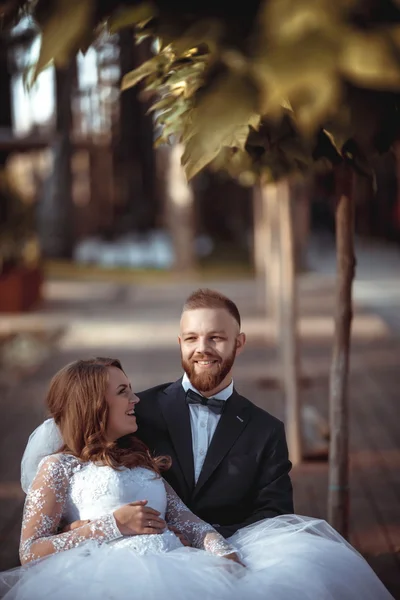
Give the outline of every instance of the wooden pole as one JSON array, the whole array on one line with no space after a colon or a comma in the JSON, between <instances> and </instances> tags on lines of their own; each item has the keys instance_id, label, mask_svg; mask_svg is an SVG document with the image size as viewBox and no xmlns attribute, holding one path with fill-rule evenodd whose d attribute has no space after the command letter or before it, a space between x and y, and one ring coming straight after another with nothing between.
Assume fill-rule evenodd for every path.
<instances>
[{"instance_id":1,"label":"wooden pole","mask_svg":"<svg viewBox=\"0 0 400 600\"><path fill-rule=\"evenodd\" d=\"M187 181L185 173L181 164L181 158L183 151L183 146L179 143L174 143L168 150L167 157L166 180L166 220L171 236L175 253L174 266L175 271L181 273L193 273L196 267L195 240L195 225L194 196L192 188Z\"/></svg>"},{"instance_id":2,"label":"wooden pole","mask_svg":"<svg viewBox=\"0 0 400 600\"><path fill-rule=\"evenodd\" d=\"M261 187L262 213L265 224L264 275L265 273L265 295L267 306L267 313L270 317L273 323L276 340L279 344L280 303L279 297L281 284L280 251L279 208L278 203L277 186L274 182L269 184L265 184Z\"/></svg>"},{"instance_id":3,"label":"wooden pole","mask_svg":"<svg viewBox=\"0 0 400 600\"><path fill-rule=\"evenodd\" d=\"M265 271L267 262L266 255L268 252L268 227L267 223L268 215L265 214L265 209L262 194L262 190L260 185L255 185L253 189L253 260L255 276L257 309L261 312L265 311L266 303L266 288L265 281L266 275Z\"/></svg>"},{"instance_id":4,"label":"wooden pole","mask_svg":"<svg viewBox=\"0 0 400 600\"><path fill-rule=\"evenodd\" d=\"M294 466L299 464L302 459L301 415L299 385L299 360L297 326L297 297L293 211L293 206L291 198L289 180L277 182L277 201L279 213L281 260L280 313L280 332L283 375L283 382L285 393L285 421L290 458Z\"/></svg>"},{"instance_id":5,"label":"wooden pole","mask_svg":"<svg viewBox=\"0 0 400 600\"><path fill-rule=\"evenodd\" d=\"M329 523L342 535L347 539L349 531L348 527L349 517L349 470L348 447L348 382L352 309L352 285L355 269L354 240L354 210L352 189L353 175L351 168L344 164L337 168L336 177L337 193L339 198L336 213L336 242L337 264L336 308L333 350L330 378L330 395L329 399L330 413L330 433L328 513Z\"/></svg>"},{"instance_id":6,"label":"wooden pole","mask_svg":"<svg viewBox=\"0 0 400 600\"><path fill-rule=\"evenodd\" d=\"M263 206L263 215L266 220L265 278L267 306L267 311L272 321L277 345L279 349L281 372L276 374L276 379L282 382L285 396L285 423L290 457L294 465L299 464L302 458L301 418L299 388L299 366L297 324L297 292L295 274L293 214L290 193L290 185L288 181L283 181L277 183L265 184L261 187Z\"/></svg>"}]
</instances>

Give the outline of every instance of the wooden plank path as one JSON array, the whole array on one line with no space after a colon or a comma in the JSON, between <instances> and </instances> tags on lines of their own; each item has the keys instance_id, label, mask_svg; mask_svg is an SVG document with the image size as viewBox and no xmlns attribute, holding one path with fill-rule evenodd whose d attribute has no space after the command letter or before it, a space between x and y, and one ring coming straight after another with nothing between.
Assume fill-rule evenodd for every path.
<instances>
[{"instance_id":1,"label":"wooden plank path","mask_svg":"<svg viewBox=\"0 0 400 600\"><path fill-rule=\"evenodd\" d=\"M44 417L43 401L49 380L56 370L69 361L81 357L106 354L119 357L132 378L134 389L140 389L180 377L179 357L173 332L177 322L181 301L196 284L174 285L164 289L153 286L107 288L76 282L70 302L64 299L61 306L56 296L65 294L68 284L49 286L47 303L41 312L13 322L0 316L0 331L6 327L27 328L61 325L66 326L66 334L50 357L37 371L12 383L6 373L0 381L0 564L0 570L18 565L17 552L23 497L19 484L19 463L29 434ZM368 560L395 597L400 599L400 438L397 412L400 387L400 338L393 334L377 315L357 306L352 353L350 388L351 421L350 426L351 494L351 541ZM247 350L238 361L235 382L241 393L279 417L283 417L283 397L279 387L260 385L261 378L276 376L278 368L275 350L268 333L269 329L262 316L255 316L254 283L243 281L213 285L238 301L250 332ZM302 400L318 408L323 415L327 416L328 378L331 345L332 283L322 280L303 287L300 305L303 318L302 365L310 383L302 391ZM293 470L296 512L326 519L327 464L323 462L308 462ZM122 331L132 325L132 339L124 339ZM109 324L107 337L102 340L98 330ZM152 322L158 336L150 336L147 325ZM76 300L76 290L80 290L80 301ZM83 341L76 337L81 330Z\"/></svg>"}]
</instances>

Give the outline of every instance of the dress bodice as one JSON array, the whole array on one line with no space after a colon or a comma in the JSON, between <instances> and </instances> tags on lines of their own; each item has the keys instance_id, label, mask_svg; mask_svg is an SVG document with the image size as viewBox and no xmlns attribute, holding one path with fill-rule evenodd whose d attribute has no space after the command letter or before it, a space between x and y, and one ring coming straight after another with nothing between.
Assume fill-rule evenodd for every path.
<instances>
[{"instance_id":1,"label":"dress bodice","mask_svg":"<svg viewBox=\"0 0 400 600\"><path fill-rule=\"evenodd\" d=\"M83 463L72 457L68 457L71 477L63 514L63 521L69 523L79 520L94 520L111 513L123 505L140 500L147 500L148 506L160 512L160 517L165 518L167 505L167 495L163 479L149 469L138 467L129 469L124 467L117 470L105 465L98 465L91 462ZM158 535L136 536L127 536L114 540L109 541L112 545L126 547L140 554L146 554L150 552L167 552L182 546L180 541L170 530Z\"/></svg>"},{"instance_id":2,"label":"dress bodice","mask_svg":"<svg viewBox=\"0 0 400 600\"><path fill-rule=\"evenodd\" d=\"M122 535L113 512L122 506L136 501L147 500L147 507L157 510L168 525L178 527L187 537L194 547L205 549L212 553L221 555L232 553L232 548L209 524L202 521L187 508L174 491L162 478L152 471L143 467L114 469L108 466L80 460L68 454L55 454L47 457L40 463L37 474L29 490L25 504L21 537L20 554L22 562L30 561L52 553L68 550L90 541L129 549L139 554L168 552L183 546L177 536L167 528L161 533ZM69 524L79 520L90 522L73 530L59 533L60 523Z\"/></svg>"},{"instance_id":3,"label":"dress bodice","mask_svg":"<svg viewBox=\"0 0 400 600\"><path fill-rule=\"evenodd\" d=\"M148 506L160 512L162 518L165 518L167 502L166 490L162 479L153 472L147 469L139 467L132 469L122 467L119 471L107 466L99 466L93 463L82 463L71 457L71 468L72 472L63 515L63 520L69 523L78 520L95 519L112 512L123 505L140 500L148 500Z\"/></svg>"}]
</instances>

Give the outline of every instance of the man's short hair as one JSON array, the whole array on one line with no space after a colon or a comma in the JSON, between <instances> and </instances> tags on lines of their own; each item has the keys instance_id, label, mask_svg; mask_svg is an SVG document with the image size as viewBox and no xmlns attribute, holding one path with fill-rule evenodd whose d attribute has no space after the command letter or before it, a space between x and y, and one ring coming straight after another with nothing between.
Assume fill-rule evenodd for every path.
<instances>
[{"instance_id":1,"label":"man's short hair","mask_svg":"<svg viewBox=\"0 0 400 600\"><path fill-rule=\"evenodd\" d=\"M217 309L221 308L227 310L234 318L237 322L240 329L241 325L241 317L238 308L234 302L224 295L216 291L209 289L198 289L191 294L184 303L183 312L197 309L206 308Z\"/></svg>"}]
</instances>

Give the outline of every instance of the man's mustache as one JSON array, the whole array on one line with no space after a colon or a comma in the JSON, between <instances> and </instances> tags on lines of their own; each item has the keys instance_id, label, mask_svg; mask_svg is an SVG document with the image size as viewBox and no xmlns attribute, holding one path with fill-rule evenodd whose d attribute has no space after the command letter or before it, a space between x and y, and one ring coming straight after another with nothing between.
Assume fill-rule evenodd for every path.
<instances>
[{"instance_id":1,"label":"man's mustache","mask_svg":"<svg viewBox=\"0 0 400 600\"><path fill-rule=\"evenodd\" d=\"M218 356L213 355L209 354L206 354L208 355L199 355L191 358L190 360L194 362L196 361L200 361L215 360L219 361L222 359Z\"/></svg>"}]
</instances>

